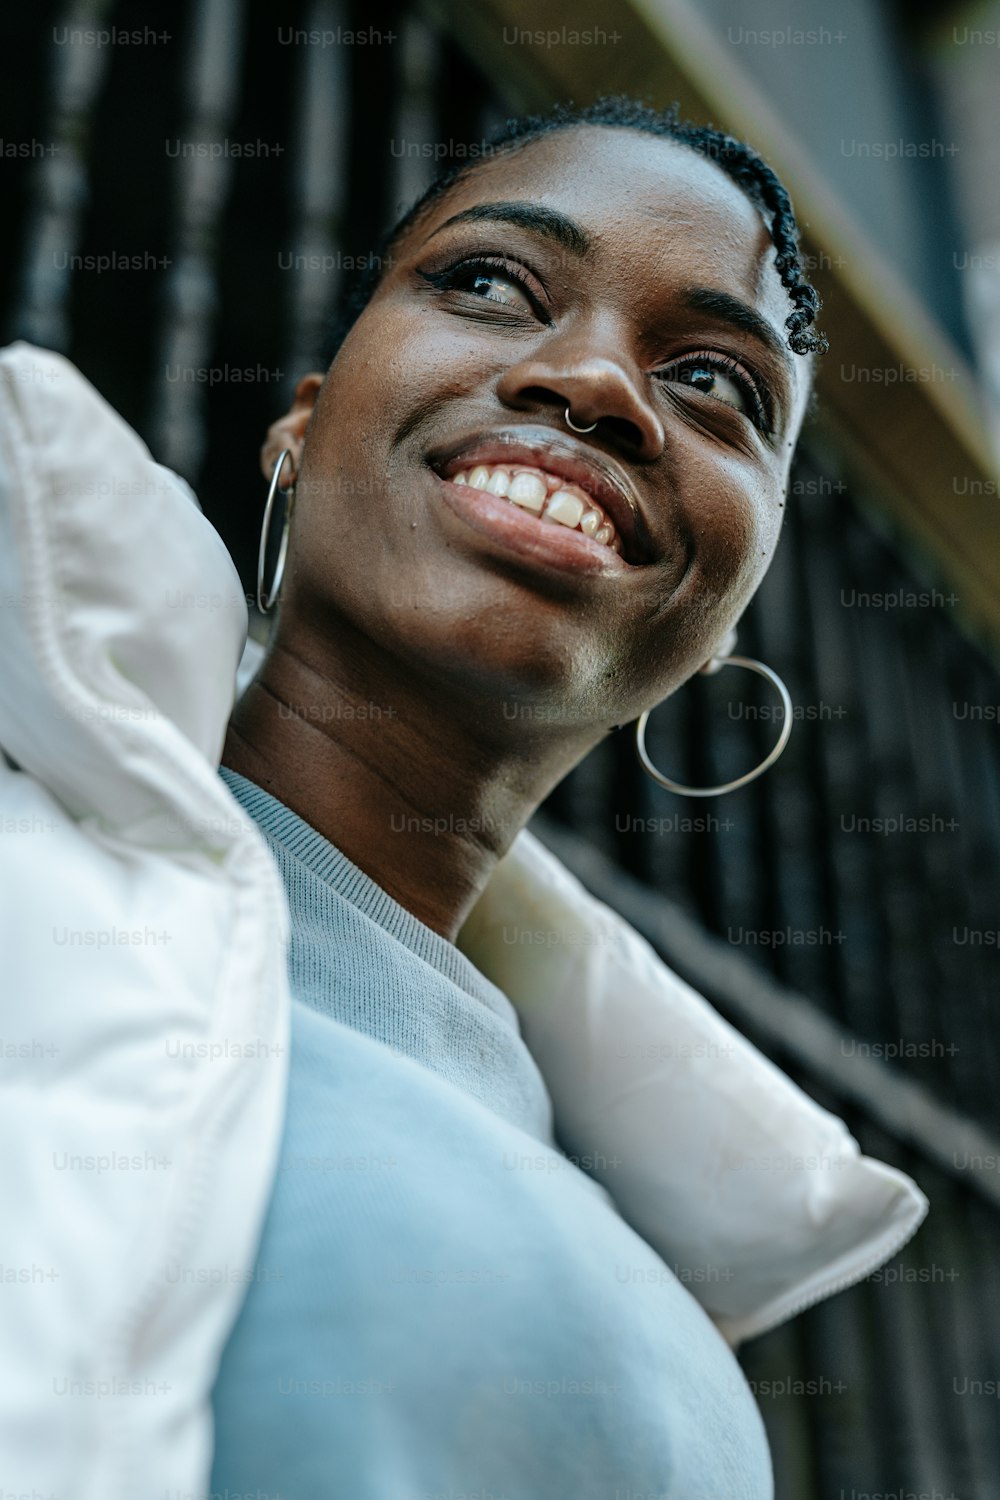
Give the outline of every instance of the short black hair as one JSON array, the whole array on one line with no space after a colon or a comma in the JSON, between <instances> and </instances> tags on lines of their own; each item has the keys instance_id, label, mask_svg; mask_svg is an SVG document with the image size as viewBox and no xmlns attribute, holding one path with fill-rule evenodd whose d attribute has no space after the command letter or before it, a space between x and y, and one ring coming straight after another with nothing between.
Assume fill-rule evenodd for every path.
<instances>
[{"instance_id":1,"label":"short black hair","mask_svg":"<svg viewBox=\"0 0 1000 1500\"><path fill-rule=\"evenodd\" d=\"M818 293L805 277L799 255L799 231L789 195L776 174L748 144L720 130L681 119L678 104L661 111L626 95L605 96L585 108L560 104L544 115L528 115L511 120L486 143L481 156L447 164L425 191L385 235L378 255L370 257L331 327L325 361L330 362L373 295L402 238L442 196L497 155L510 154L555 131L589 125L625 129L671 140L717 163L765 216L777 254L774 265L793 305L786 322L789 348L801 355L824 354L829 347L826 338L812 327L822 304Z\"/></svg>"}]
</instances>

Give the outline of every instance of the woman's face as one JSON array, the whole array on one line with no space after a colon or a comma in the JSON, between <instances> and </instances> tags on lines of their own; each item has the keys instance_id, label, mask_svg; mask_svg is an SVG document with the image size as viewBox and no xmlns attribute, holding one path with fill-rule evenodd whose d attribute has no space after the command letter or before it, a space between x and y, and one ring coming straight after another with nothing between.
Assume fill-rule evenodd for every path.
<instances>
[{"instance_id":1,"label":"woman's face","mask_svg":"<svg viewBox=\"0 0 1000 1500\"><path fill-rule=\"evenodd\" d=\"M665 697L707 659L740 615L769 565L777 542L791 456L808 395L808 361L786 350L784 323L791 306L772 265L775 249L759 212L719 168L687 149L627 130L580 126L551 134L511 155L495 157L444 196L407 236L327 374L308 431L297 488L280 633L331 631L345 618L412 675L463 691L471 701L535 703L550 721L603 728L626 721ZM586 435L568 429L565 408L578 426L598 425Z\"/></svg>"}]
</instances>

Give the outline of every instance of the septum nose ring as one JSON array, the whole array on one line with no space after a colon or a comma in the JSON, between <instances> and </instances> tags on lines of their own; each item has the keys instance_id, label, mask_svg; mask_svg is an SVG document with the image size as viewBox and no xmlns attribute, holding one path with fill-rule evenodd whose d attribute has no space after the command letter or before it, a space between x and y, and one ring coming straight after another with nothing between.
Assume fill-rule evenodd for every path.
<instances>
[{"instance_id":1,"label":"septum nose ring","mask_svg":"<svg viewBox=\"0 0 1000 1500\"><path fill-rule=\"evenodd\" d=\"M596 421L589 426L577 426L572 420L569 405L565 410L565 420L567 425L572 431L582 434L586 434L595 430L597 425Z\"/></svg>"}]
</instances>

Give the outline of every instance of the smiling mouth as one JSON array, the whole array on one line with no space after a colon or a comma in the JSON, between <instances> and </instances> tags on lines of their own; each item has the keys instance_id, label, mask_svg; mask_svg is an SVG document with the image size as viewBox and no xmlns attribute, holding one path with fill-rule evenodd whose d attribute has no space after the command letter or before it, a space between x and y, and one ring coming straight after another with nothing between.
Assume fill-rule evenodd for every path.
<instances>
[{"instance_id":1,"label":"smiling mouth","mask_svg":"<svg viewBox=\"0 0 1000 1500\"><path fill-rule=\"evenodd\" d=\"M490 531L544 561L591 571L628 571L652 560L642 515L628 483L602 455L564 435L541 428L518 427L470 437L447 452L427 458L431 468L445 485L444 497L452 508L478 529Z\"/></svg>"},{"instance_id":2,"label":"smiling mouth","mask_svg":"<svg viewBox=\"0 0 1000 1500\"><path fill-rule=\"evenodd\" d=\"M506 500L542 521L580 532L595 542L621 555L622 543L614 525L602 507L583 489L538 467L477 464L449 475L451 483L469 487Z\"/></svg>"}]
</instances>

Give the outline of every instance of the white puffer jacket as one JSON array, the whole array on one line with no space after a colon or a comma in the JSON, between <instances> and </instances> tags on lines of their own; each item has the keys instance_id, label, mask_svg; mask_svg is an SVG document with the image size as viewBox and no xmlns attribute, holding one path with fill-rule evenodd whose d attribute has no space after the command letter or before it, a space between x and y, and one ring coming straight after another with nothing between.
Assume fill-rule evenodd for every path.
<instances>
[{"instance_id":1,"label":"white puffer jacket","mask_svg":"<svg viewBox=\"0 0 1000 1500\"><path fill-rule=\"evenodd\" d=\"M0 354L0 973L0 1471L5 1491L80 1500L133 1500L206 1492L211 1457L210 1392L219 1357L250 1277L277 1156L288 1067L287 910L280 878L262 839L216 773L247 629L246 603L231 559L182 480L154 463L140 441L65 359L20 343ZM734 1343L873 1271L908 1239L927 1210L923 1194L901 1173L861 1156L842 1123L812 1102L672 973L630 927L593 897L527 832L521 833L463 930L459 945L510 997L552 1095L560 1137L571 1151L616 1156L627 1165L605 1183L622 1213L684 1279L684 1266L718 1267L689 1285ZM553 944L508 945L501 934L509 924L552 931ZM787 1170L732 1171L734 1151L747 1163L787 1158Z\"/></svg>"}]
</instances>

